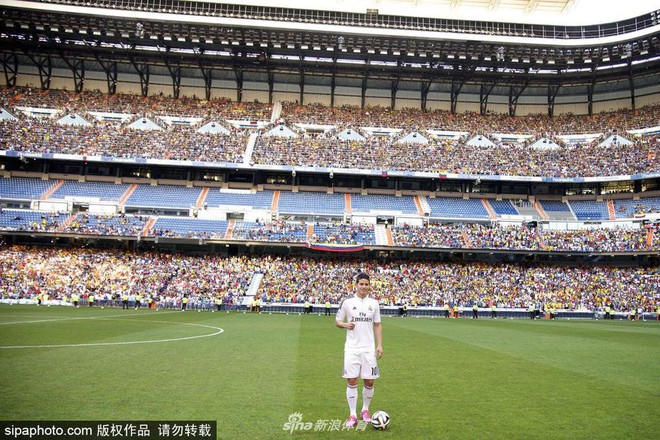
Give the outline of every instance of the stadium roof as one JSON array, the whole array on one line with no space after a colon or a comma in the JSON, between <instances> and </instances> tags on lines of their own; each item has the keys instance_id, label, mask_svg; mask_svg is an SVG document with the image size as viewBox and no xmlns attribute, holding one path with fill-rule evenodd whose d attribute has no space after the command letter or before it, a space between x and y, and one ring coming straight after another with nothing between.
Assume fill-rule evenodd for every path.
<instances>
[{"instance_id":1,"label":"stadium roof","mask_svg":"<svg viewBox=\"0 0 660 440\"><path fill-rule=\"evenodd\" d=\"M271 94L276 80L298 86L302 98L305 84L321 81L323 85L361 87L363 97L367 88L390 88L394 97L399 87L427 91L432 83L451 94L452 112L463 85L480 87L484 103L493 88L506 87L511 111L515 112L515 104L526 88L547 87L550 102L566 86L587 90L590 104L596 85L616 84L617 90L633 90L652 82L655 87L660 66L660 10L648 0L636 0L627 4L589 0L340 0L303 4L301 0L216 2L197 0L55 0L27 1L5 0L0 4L0 57L9 86L16 83L19 65L35 65L43 87L48 89L53 67L72 70L75 91L83 89L86 72L106 73L109 93L113 93L118 71L139 75L143 94L147 95L150 75L172 76L173 95L178 97L182 76L205 81L206 96L210 96L213 79L234 81L240 91L243 81L267 83ZM558 24L562 21L595 19L599 10L617 14L612 21L580 25Z\"/></svg>"},{"instance_id":2,"label":"stadium roof","mask_svg":"<svg viewBox=\"0 0 660 440\"><path fill-rule=\"evenodd\" d=\"M279 0L275 1L243 0L233 1L212 1L208 3L228 3L242 5L274 6L299 9L322 10L330 9L344 12L363 13L368 10L376 11L380 14L439 18L543 24L578 25L594 24L612 22L650 12L655 9L660 9L660 5L657 0L636 0L624 3L617 0L335 0L331 2L310 2L306 0Z\"/></svg>"}]
</instances>

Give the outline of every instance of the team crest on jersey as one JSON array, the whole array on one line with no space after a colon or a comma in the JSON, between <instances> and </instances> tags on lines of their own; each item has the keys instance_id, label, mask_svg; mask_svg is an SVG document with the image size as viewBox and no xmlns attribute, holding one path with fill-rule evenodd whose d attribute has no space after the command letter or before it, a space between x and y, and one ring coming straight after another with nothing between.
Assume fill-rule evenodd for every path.
<instances>
[{"instance_id":1,"label":"team crest on jersey","mask_svg":"<svg viewBox=\"0 0 660 440\"><path fill-rule=\"evenodd\" d=\"M373 311L372 306L369 306L368 309L370 312Z\"/></svg>"}]
</instances>

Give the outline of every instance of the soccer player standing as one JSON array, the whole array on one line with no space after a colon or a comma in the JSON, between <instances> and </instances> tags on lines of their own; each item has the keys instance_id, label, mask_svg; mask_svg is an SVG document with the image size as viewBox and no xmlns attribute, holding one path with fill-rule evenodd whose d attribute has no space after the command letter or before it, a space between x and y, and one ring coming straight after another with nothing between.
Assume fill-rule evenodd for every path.
<instances>
[{"instance_id":1,"label":"soccer player standing","mask_svg":"<svg viewBox=\"0 0 660 440\"><path fill-rule=\"evenodd\" d=\"M364 422L371 422L369 408L374 392L374 380L380 376L377 361L383 354L381 316L378 302L369 296L371 288L369 275L361 273L356 276L356 294L343 300L336 315L336 326L347 330L344 354L343 378L347 379L346 396L350 411L350 415L344 426L350 428L357 426L357 415L358 379L363 378L362 398L363 402L361 417Z\"/></svg>"}]
</instances>

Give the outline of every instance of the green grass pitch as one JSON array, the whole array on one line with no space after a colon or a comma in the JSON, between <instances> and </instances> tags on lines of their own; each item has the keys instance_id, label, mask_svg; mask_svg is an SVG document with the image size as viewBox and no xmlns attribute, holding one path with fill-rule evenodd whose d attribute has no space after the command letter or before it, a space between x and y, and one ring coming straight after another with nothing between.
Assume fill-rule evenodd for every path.
<instances>
[{"instance_id":1,"label":"green grass pitch","mask_svg":"<svg viewBox=\"0 0 660 440\"><path fill-rule=\"evenodd\" d=\"M379 363L381 371L371 409L388 411L393 421L387 431L330 431L332 421L346 419L345 382L340 376L344 331L334 327L334 317L289 315L104 309L1 305L0 314L0 363L1 367L0 418L7 420L218 420L218 439L350 438L407 439L621 439L656 438L660 411L660 326L659 322L593 321L468 320L384 317L384 356ZM284 430L293 413L302 413L302 423L313 423L313 429Z\"/></svg>"}]
</instances>

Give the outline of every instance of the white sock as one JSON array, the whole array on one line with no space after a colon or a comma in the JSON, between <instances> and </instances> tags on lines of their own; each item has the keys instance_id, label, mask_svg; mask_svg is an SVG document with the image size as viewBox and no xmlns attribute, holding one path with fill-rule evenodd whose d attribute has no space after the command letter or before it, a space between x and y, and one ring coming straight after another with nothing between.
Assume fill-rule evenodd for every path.
<instances>
[{"instance_id":1,"label":"white sock","mask_svg":"<svg viewBox=\"0 0 660 440\"><path fill-rule=\"evenodd\" d=\"M368 410L369 406L374 394L374 387L369 387L365 386L363 386L362 394L363 404L362 410Z\"/></svg>"},{"instance_id":2,"label":"white sock","mask_svg":"<svg viewBox=\"0 0 660 440\"><path fill-rule=\"evenodd\" d=\"M357 385L353 386L348 385L346 391L347 402L348 402L351 417L352 416L357 416L356 410L358 393L357 390Z\"/></svg>"}]
</instances>

